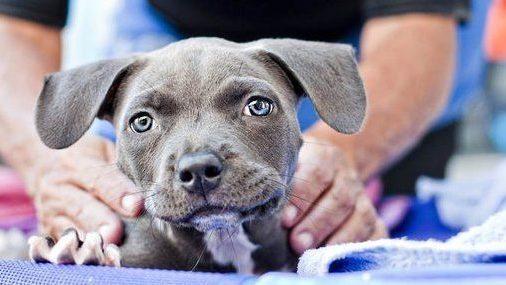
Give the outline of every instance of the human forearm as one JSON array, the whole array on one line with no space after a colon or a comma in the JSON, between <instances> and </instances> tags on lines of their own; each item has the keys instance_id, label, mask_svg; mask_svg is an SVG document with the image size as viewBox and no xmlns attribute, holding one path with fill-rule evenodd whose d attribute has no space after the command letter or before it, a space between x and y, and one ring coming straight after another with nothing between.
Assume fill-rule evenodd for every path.
<instances>
[{"instance_id":1,"label":"human forearm","mask_svg":"<svg viewBox=\"0 0 506 285\"><path fill-rule=\"evenodd\" d=\"M95 231L100 232L106 243L119 243L123 234L123 227L117 213L133 218L138 215L143 206L142 197L131 181L124 176L114 165L114 147L112 143L97 137L88 137L77 144L65 150L52 150L44 146L35 131L34 112L37 97L42 87L44 75L59 69L60 61L60 34L59 30L23 21L0 17L0 74L0 131L3 135L0 141L0 153L7 162L21 173L24 178L28 193L33 197L41 230L57 238L65 228L74 227L84 232Z\"/></svg>"},{"instance_id":2,"label":"human forearm","mask_svg":"<svg viewBox=\"0 0 506 285\"><path fill-rule=\"evenodd\" d=\"M379 172L397 159L414 145L429 128L445 105L451 86L454 64L455 42L455 24L453 19L440 16L422 15L411 15L374 19L366 24L362 37L360 69L368 95L368 105L366 121L360 133L350 136L337 134L321 121L308 131L308 135L327 139L344 149L364 180Z\"/></svg>"},{"instance_id":3,"label":"human forearm","mask_svg":"<svg viewBox=\"0 0 506 285\"><path fill-rule=\"evenodd\" d=\"M46 73L58 70L60 65L60 31L49 27L12 18L0 16L0 76L0 125L0 131L3 135L0 141L0 153L5 161L20 171L29 167L35 157L40 156L41 152L48 151L42 144L37 136L34 125L34 110L37 96L42 86L43 77Z\"/></svg>"}]
</instances>

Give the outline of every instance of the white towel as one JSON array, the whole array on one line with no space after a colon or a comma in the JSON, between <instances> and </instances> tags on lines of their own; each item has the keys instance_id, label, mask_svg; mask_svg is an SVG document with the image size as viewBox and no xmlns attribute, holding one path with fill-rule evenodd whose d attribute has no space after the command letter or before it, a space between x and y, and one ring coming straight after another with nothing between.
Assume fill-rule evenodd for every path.
<instances>
[{"instance_id":1,"label":"white towel","mask_svg":"<svg viewBox=\"0 0 506 285\"><path fill-rule=\"evenodd\" d=\"M506 160L501 163L485 177L461 182L444 179L442 180L425 177L420 177L417 181L416 186L417 196L420 201L428 201L434 198L439 216L442 222L446 225L456 229L465 229L482 224L489 217L493 214L506 209Z\"/></svg>"},{"instance_id":2,"label":"white towel","mask_svg":"<svg viewBox=\"0 0 506 285\"><path fill-rule=\"evenodd\" d=\"M482 225L461 233L445 242L433 241L413 241L402 239L388 239L330 246L306 251L300 259L298 266L298 273L305 276L323 275L330 272L347 272L378 269L411 268L445 264L443 265L473 263L489 263L506 262L506 210L491 217Z\"/></svg>"}]
</instances>

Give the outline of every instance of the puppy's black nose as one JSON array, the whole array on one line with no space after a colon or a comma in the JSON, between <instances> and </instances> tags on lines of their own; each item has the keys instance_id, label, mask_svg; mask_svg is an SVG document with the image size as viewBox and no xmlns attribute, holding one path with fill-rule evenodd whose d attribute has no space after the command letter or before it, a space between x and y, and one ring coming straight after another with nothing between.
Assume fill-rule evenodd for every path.
<instances>
[{"instance_id":1,"label":"puppy's black nose","mask_svg":"<svg viewBox=\"0 0 506 285\"><path fill-rule=\"evenodd\" d=\"M223 168L223 166L220 160L215 154L208 152L197 152L183 155L180 159L177 166L177 173L179 182L187 191L194 192L201 194L204 194L218 186Z\"/></svg>"}]
</instances>

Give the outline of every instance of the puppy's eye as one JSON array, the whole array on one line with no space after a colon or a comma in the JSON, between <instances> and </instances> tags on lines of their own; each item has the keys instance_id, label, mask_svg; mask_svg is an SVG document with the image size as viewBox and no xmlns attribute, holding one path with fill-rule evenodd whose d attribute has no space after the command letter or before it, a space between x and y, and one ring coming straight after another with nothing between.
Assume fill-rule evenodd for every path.
<instances>
[{"instance_id":1,"label":"puppy's eye","mask_svg":"<svg viewBox=\"0 0 506 285\"><path fill-rule=\"evenodd\" d=\"M130 120L130 126L133 131L137 133L142 133L147 131L153 128L154 126L154 121L152 117L149 114L145 113L140 113L136 115Z\"/></svg>"},{"instance_id":2,"label":"puppy's eye","mask_svg":"<svg viewBox=\"0 0 506 285\"><path fill-rule=\"evenodd\" d=\"M254 97L250 99L246 105L243 110L243 114L247 115L248 116L265 116L269 115L272 111L274 106L272 101L270 99L262 97Z\"/></svg>"}]
</instances>

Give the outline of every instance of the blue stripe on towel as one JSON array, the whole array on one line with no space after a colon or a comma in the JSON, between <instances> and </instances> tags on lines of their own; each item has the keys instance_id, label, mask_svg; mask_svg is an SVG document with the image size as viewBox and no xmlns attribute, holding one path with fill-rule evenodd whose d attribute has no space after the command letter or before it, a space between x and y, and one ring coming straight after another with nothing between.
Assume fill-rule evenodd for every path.
<instances>
[{"instance_id":1,"label":"blue stripe on towel","mask_svg":"<svg viewBox=\"0 0 506 285\"><path fill-rule=\"evenodd\" d=\"M338 259L332 262L329 266L329 272L336 273L364 271L375 269L379 267L381 262L377 262L376 256L381 255L378 251L385 251L385 249L376 249L371 252L362 252L354 254L344 259Z\"/></svg>"}]
</instances>

